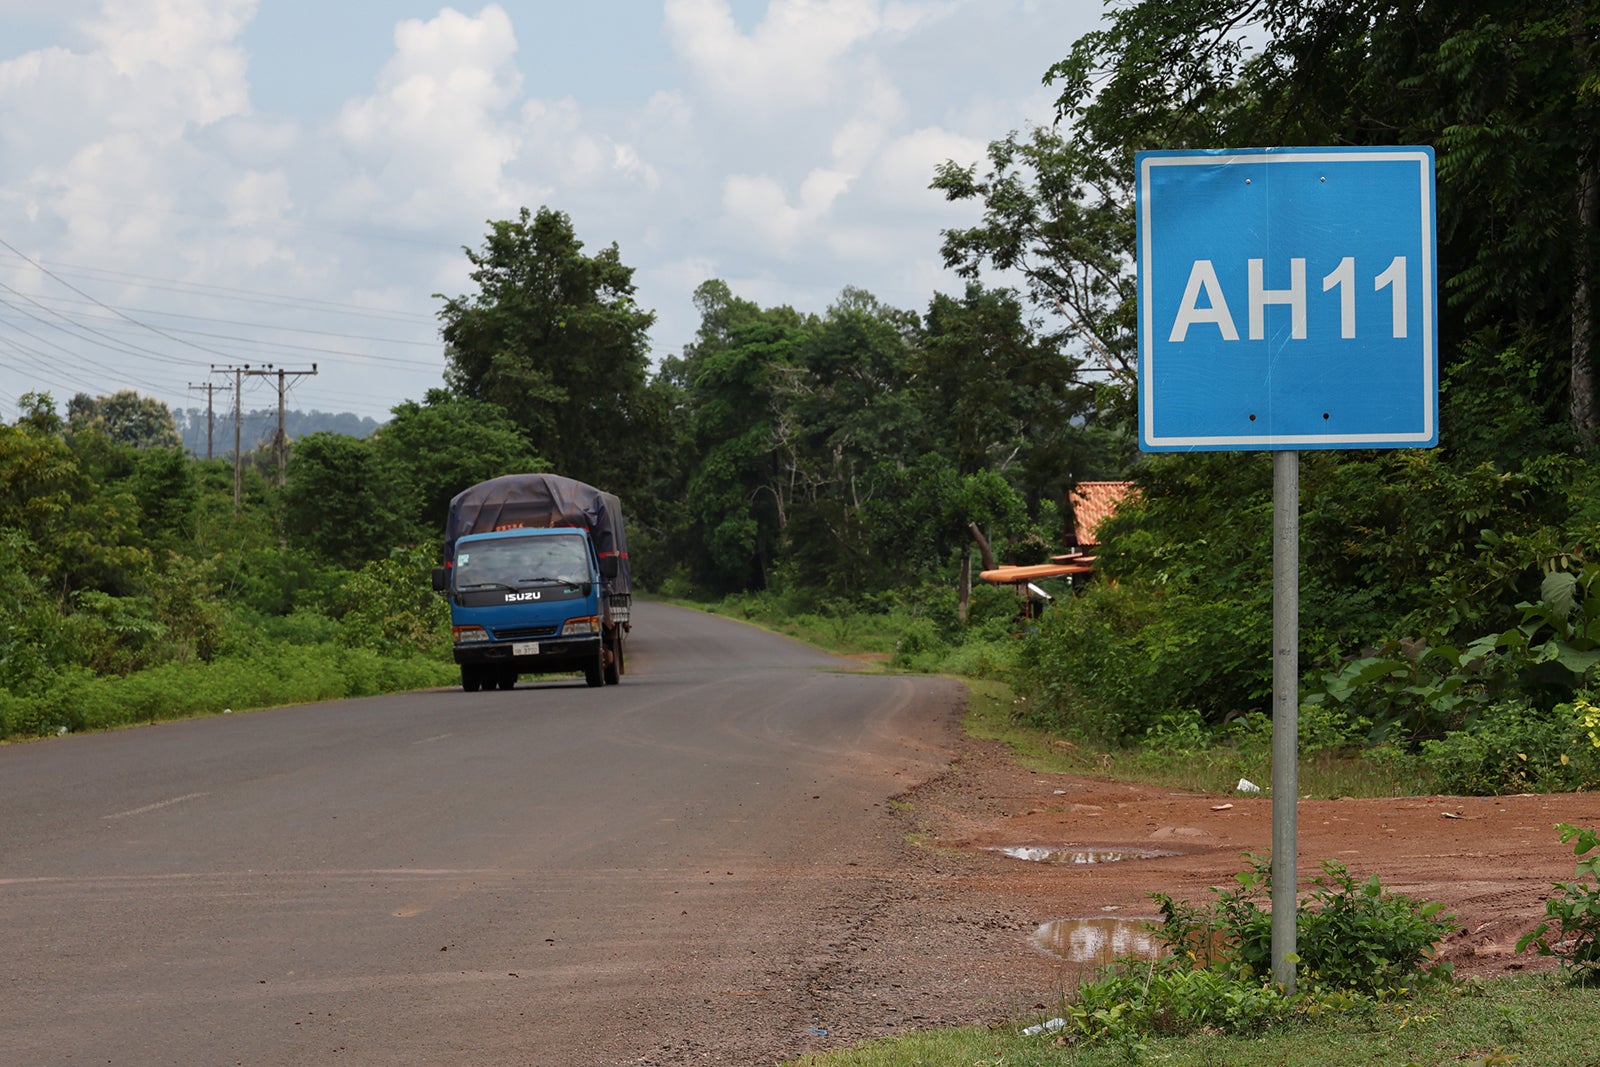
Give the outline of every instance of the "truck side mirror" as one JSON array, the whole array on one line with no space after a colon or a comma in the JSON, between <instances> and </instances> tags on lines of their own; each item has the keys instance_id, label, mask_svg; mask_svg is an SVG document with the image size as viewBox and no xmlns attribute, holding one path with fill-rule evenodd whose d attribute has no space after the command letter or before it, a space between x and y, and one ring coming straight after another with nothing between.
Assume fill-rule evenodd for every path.
<instances>
[{"instance_id":1,"label":"truck side mirror","mask_svg":"<svg viewBox=\"0 0 1600 1067\"><path fill-rule=\"evenodd\" d=\"M447 568L441 567L434 567L431 572L432 582L432 590L441 592L446 591L449 587L449 573Z\"/></svg>"},{"instance_id":2,"label":"truck side mirror","mask_svg":"<svg viewBox=\"0 0 1600 1067\"><path fill-rule=\"evenodd\" d=\"M619 574L619 558L615 555L607 555L599 559L599 568L602 579L606 581L613 581Z\"/></svg>"}]
</instances>

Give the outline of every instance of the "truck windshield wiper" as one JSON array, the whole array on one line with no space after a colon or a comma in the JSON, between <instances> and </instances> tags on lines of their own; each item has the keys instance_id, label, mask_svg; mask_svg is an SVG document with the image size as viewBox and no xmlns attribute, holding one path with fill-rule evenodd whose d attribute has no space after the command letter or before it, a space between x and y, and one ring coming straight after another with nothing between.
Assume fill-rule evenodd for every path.
<instances>
[{"instance_id":1,"label":"truck windshield wiper","mask_svg":"<svg viewBox=\"0 0 1600 1067\"><path fill-rule=\"evenodd\" d=\"M566 585L576 585L585 584L583 580L565 577L543 576L516 579L518 584L552 583Z\"/></svg>"},{"instance_id":2,"label":"truck windshield wiper","mask_svg":"<svg viewBox=\"0 0 1600 1067\"><path fill-rule=\"evenodd\" d=\"M490 581L467 584L459 584L455 587L457 591L468 591L486 589L498 589L510 591L515 591L515 587L500 582Z\"/></svg>"}]
</instances>

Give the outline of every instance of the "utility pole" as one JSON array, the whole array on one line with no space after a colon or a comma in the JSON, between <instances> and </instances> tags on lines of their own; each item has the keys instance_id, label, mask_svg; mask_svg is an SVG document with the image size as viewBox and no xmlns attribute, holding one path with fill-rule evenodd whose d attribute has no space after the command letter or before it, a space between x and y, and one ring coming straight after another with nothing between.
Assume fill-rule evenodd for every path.
<instances>
[{"instance_id":1,"label":"utility pole","mask_svg":"<svg viewBox=\"0 0 1600 1067\"><path fill-rule=\"evenodd\" d=\"M199 385L189 382L188 389L193 390L204 390L208 396L207 411L207 444L206 459L210 461L213 457L214 409L214 394L216 387L214 383L207 382Z\"/></svg>"},{"instance_id":2,"label":"utility pole","mask_svg":"<svg viewBox=\"0 0 1600 1067\"><path fill-rule=\"evenodd\" d=\"M281 368L274 369L270 363L264 369L252 370L246 368L243 374L255 376L277 375L278 406L278 420L274 443L278 468L278 483L281 488L286 481L285 395L286 391L286 379L291 376L317 375L317 365L313 363L310 370L291 371Z\"/></svg>"},{"instance_id":3,"label":"utility pole","mask_svg":"<svg viewBox=\"0 0 1600 1067\"><path fill-rule=\"evenodd\" d=\"M234 513L236 517L241 507L242 493L242 460L241 437L242 411L242 376L247 373L260 373L251 371L249 365L219 367L212 364L211 373L232 373L235 378L234 431Z\"/></svg>"}]
</instances>

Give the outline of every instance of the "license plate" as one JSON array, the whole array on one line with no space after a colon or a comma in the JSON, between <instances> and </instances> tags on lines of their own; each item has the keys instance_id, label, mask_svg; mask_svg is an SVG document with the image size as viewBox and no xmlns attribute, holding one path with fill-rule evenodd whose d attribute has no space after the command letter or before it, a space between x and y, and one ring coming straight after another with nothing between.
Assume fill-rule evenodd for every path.
<instances>
[{"instance_id":1,"label":"license plate","mask_svg":"<svg viewBox=\"0 0 1600 1067\"><path fill-rule=\"evenodd\" d=\"M539 642L514 642L512 645L512 654L515 656L536 656L539 652Z\"/></svg>"}]
</instances>

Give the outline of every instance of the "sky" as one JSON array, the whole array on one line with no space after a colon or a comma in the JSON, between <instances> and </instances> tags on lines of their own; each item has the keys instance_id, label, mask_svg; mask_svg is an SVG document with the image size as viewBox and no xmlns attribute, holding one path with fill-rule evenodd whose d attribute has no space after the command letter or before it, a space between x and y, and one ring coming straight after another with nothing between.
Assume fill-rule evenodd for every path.
<instances>
[{"instance_id":1,"label":"sky","mask_svg":"<svg viewBox=\"0 0 1600 1067\"><path fill-rule=\"evenodd\" d=\"M705 280L722 279L739 298L821 314L850 286L893 307L922 312L936 292L959 293L965 283L941 267L940 231L977 222L979 206L949 203L927 187L941 162L981 163L987 143L1055 119L1045 71L1102 18L1100 0L512 0L455 6L402 0L0 0L0 420L13 421L24 393L49 392L63 413L71 396L133 390L180 409L232 406L233 367L309 372L284 376L288 407L386 419L394 406L444 385L437 313L444 298L472 293L466 248L480 249L492 222L544 207L566 213L590 255L614 244L634 275L637 303L654 313L652 358L680 354L699 326L692 293ZM244 408L276 407L277 377L246 376Z\"/></svg>"}]
</instances>

